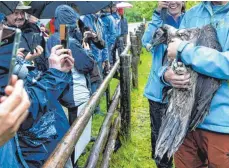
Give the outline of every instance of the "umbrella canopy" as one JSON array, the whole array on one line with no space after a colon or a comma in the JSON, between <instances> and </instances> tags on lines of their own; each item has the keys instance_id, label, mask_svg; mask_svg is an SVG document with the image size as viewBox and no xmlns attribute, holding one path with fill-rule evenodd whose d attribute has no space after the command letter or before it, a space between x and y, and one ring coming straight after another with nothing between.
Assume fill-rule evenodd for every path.
<instances>
[{"instance_id":1,"label":"umbrella canopy","mask_svg":"<svg viewBox=\"0 0 229 168\"><path fill-rule=\"evenodd\" d=\"M13 13L17 6L19 2L20 1L0 1L0 13L3 13L4 15L8 15L12 13Z\"/></svg>"},{"instance_id":2,"label":"umbrella canopy","mask_svg":"<svg viewBox=\"0 0 229 168\"><path fill-rule=\"evenodd\" d=\"M81 15L89 14L91 13L95 13L104 8L112 3L111 1L32 1L30 5L32 7L29 13L30 13L38 18L43 19L52 19L50 18L54 17L56 8L60 5L66 4L76 9L77 12Z\"/></svg>"},{"instance_id":3,"label":"umbrella canopy","mask_svg":"<svg viewBox=\"0 0 229 168\"><path fill-rule=\"evenodd\" d=\"M117 3L116 6L118 8L132 8L134 6L132 4L125 2L120 2L122 3Z\"/></svg>"}]
</instances>

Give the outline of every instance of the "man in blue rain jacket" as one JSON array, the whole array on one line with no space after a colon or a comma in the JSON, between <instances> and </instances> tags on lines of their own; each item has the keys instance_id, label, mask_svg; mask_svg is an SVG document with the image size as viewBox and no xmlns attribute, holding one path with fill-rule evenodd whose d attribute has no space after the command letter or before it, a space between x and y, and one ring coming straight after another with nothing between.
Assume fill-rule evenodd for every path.
<instances>
[{"instance_id":1,"label":"man in blue rain jacket","mask_svg":"<svg viewBox=\"0 0 229 168\"><path fill-rule=\"evenodd\" d=\"M121 17L118 13L117 9L116 4L113 4L111 9L111 13L114 19L114 23L116 31L116 39L113 50L112 49L112 54L113 64L115 63L117 58L116 51L118 51L118 55L119 55L123 52L124 48L123 37L121 35Z\"/></svg>"},{"instance_id":2,"label":"man in blue rain jacket","mask_svg":"<svg viewBox=\"0 0 229 168\"><path fill-rule=\"evenodd\" d=\"M89 99L90 95L87 85L86 75L91 71L92 71L94 64L93 60L89 57L87 53L81 45L79 40L73 37L78 29L76 22L79 18L79 14L74 11L70 6L66 5L61 5L56 9L55 14L55 22L56 32L51 36L50 37L47 42L46 47L47 56L49 55L48 53L50 52L52 47L58 44L60 44L60 37L59 28L61 24L65 24L70 26L69 29L69 49L71 49L73 56L75 60L74 68L72 70L72 77L70 85L70 89L63 93L61 100L62 105L63 105L68 108L70 112L69 114L71 119L72 117L75 119L77 115L77 110L82 109L82 108L86 103Z\"/></svg>"},{"instance_id":3,"label":"man in blue rain jacket","mask_svg":"<svg viewBox=\"0 0 229 168\"><path fill-rule=\"evenodd\" d=\"M73 63L69 66L63 65L62 67L60 62L63 58L62 54L67 51L59 52L55 50L49 60L49 70L42 74L35 70L30 72L24 80L25 82L24 86L27 93L31 101L31 105L29 109L29 115L23 123L20 128L17 135L6 144L0 148L0 153L1 157L0 162L0 167L4 168L31 167L29 168L37 167L41 167L53 151L62 138L69 128L69 124L65 114L63 110L58 101L58 99L64 90L67 88L70 81L71 74L67 72L71 70ZM57 55L55 54L60 53Z\"/></svg>"},{"instance_id":4,"label":"man in blue rain jacket","mask_svg":"<svg viewBox=\"0 0 229 168\"><path fill-rule=\"evenodd\" d=\"M175 155L175 163L177 168L207 167L229 167L229 113L229 51L229 35L228 37L229 29L229 3L225 1L223 2L211 2L202 2L188 11L185 15L179 28L187 28L198 27L200 28L208 24L212 24L216 30L218 38L223 50L222 52L212 49L206 47L196 46L187 42L183 42L179 40L176 40L168 45L168 56L171 58L176 58L181 61L186 65L191 66L196 72L222 80L222 84L214 96L211 103L209 113L204 120L195 131L188 133L182 145ZM170 80L164 75L165 81L170 82Z\"/></svg>"},{"instance_id":5,"label":"man in blue rain jacket","mask_svg":"<svg viewBox=\"0 0 229 168\"><path fill-rule=\"evenodd\" d=\"M99 18L99 14L89 14L82 16L81 19L86 27L87 27L94 31L97 35L98 36L104 40L105 38L105 33L103 31L103 24L101 18ZM108 50L107 49L105 44L103 48L98 48L92 41L91 44L90 42L92 54L95 60L98 64L101 72L102 74L102 65L106 62L104 61L108 61L108 55L103 55L105 57L102 57L101 51L102 53L102 49Z\"/></svg>"},{"instance_id":6,"label":"man in blue rain jacket","mask_svg":"<svg viewBox=\"0 0 229 168\"><path fill-rule=\"evenodd\" d=\"M47 52L50 52L52 47L56 45L56 44L60 44L60 36L59 29L61 24L69 25L69 48L72 52L73 57L75 61L74 67L72 69L72 77L70 83L70 88L64 91L60 99L61 104L67 108L68 108L70 126L80 113L87 103L90 97L89 89L87 84L87 80L86 76L93 70L94 66L94 60L89 56L87 51L81 46L80 39L76 37L76 32L78 35L79 29L76 23L79 18L79 14L73 10L74 9L67 5L61 5L56 8L55 13L55 25L56 31L48 40L46 45ZM88 130L87 135L91 134ZM87 142L83 138L82 142L83 141Z\"/></svg>"},{"instance_id":7,"label":"man in blue rain jacket","mask_svg":"<svg viewBox=\"0 0 229 168\"><path fill-rule=\"evenodd\" d=\"M83 20L84 26L89 28L94 32L95 32L98 39L104 40L105 38L105 34L103 31L103 24L101 18L98 16L101 14L88 14L81 17L82 22ZM89 41L89 44L91 48L92 54L94 59L97 63L100 71L101 79L102 79L103 71L103 67L108 64L108 50L107 46L103 40L104 44L103 48L100 47L100 48L92 42ZM95 80L91 81L91 94L95 93L97 89L98 89L102 81L103 80L101 80ZM96 108L94 113L99 114L100 112L100 108L99 104ZM104 49L104 53L102 56L102 52Z\"/></svg>"},{"instance_id":8,"label":"man in blue rain jacket","mask_svg":"<svg viewBox=\"0 0 229 168\"><path fill-rule=\"evenodd\" d=\"M112 16L110 12L110 7L106 7L108 8L102 10L100 16L101 19L103 24L103 31L105 35L105 39L104 39L107 46L108 53L104 49L102 52L102 57L106 57L105 54L108 54L108 56L109 61L112 66L113 64L112 53L111 53L115 43L116 37L116 31L114 22L114 18Z\"/></svg>"},{"instance_id":9,"label":"man in blue rain jacket","mask_svg":"<svg viewBox=\"0 0 229 168\"><path fill-rule=\"evenodd\" d=\"M26 79L24 79L25 83L25 88L28 94L31 101L31 105L29 110L30 114L26 121L22 125L18 132L18 136L20 148L23 157L30 168L37 167L41 167L48 158L69 128L69 124L66 116L58 100L61 96L63 92L69 85L71 77L71 73L70 71L74 63L73 61L70 66L66 66L66 64L61 64L61 60L66 52L73 59L71 55L68 50L60 51L61 46L57 47L56 45L52 50L49 60L49 69L43 74L35 70L30 72Z\"/></svg>"}]
</instances>

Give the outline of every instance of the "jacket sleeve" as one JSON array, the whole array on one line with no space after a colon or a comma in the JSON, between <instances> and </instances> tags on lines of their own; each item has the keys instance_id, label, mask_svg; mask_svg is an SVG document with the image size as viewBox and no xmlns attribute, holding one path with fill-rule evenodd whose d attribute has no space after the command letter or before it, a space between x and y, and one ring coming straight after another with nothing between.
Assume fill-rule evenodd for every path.
<instances>
[{"instance_id":1,"label":"jacket sleeve","mask_svg":"<svg viewBox=\"0 0 229 168\"><path fill-rule=\"evenodd\" d=\"M194 45L187 42L182 42L178 48L180 54L176 55L178 60L180 59L184 64L189 65L195 70L195 71L208 76L221 79L229 80L229 51L224 52L220 52L214 49L209 48L200 46L194 46Z\"/></svg>"},{"instance_id":2,"label":"jacket sleeve","mask_svg":"<svg viewBox=\"0 0 229 168\"><path fill-rule=\"evenodd\" d=\"M116 39L116 36L117 32L116 34L115 22L113 17L109 17L108 15L109 19L109 23L108 27L109 25L108 31L110 31L105 33L109 33L108 39L107 39L109 47L110 46L114 44Z\"/></svg>"},{"instance_id":3,"label":"jacket sleeve","mask_svg":"<svg viewBox=\"0 0 229 168\"><path fill-rule=\"evenodd\" d=\"M189 65L197 72L211 77L228 80L229 78L229 51L224 52L220 52L214 49L209 48L201 46L195 46L192 44L187 42L183 42L179 45L178 50L177 59L182 61L184 64ZM189 15L185 14L180 25L180 28L185 28L189 27L188 22L185 20L190 20L186 17Z\"/></svg>"},{"instance_id":4,"label":"jacket sleeve","mask_svg":"<svg viewBox=\"0 0 229 168\"><path fill-rule=\"evenodd\" d=\"M164 78L164 75L167 70L168 66L169 65L165 65L161 67L160 67L157 73L158 76L161 80L162 84L164 84L166 86L171 86L171 84L166 82Z\"/></svg>"},{"instance_id":5,"label":"jacket sleeve","mask_svg":"<svg viewBox=\"0 0 229 168\"><path fill-rule=\"evenodd\" d=\"M124 18L125 22L124 23L124 34L128 34L128 23L126 18Z\"/></svg>"},{"instance_id":6,"label":"jacket sleeve","mask_svg":"<svg viewBox=\"0 0 229 168\"><path fill-rule=\"evenodd\" d=\"M142 38L142 43L145 48L148 42L149 43L152 38L153 34L155 33L156 29L162 26L163 22L163 20L161 18L159 13L155 11L154 12L152 17L152 21L148 24L148 27L144 34ZM167 65L163 65L165 66L160 67L157 72L158 73L156 73L161 80L162 84L164 84L166 86L172 86L164 80L164 74L166 71L168 66ZM152 49L151 53L154 54L154 47L153 50Z\"/></svg>"},{"instance_id":7,"label":"jacket sleeve","mask_svg":"<svg viewBox=\"0 0 229 168\"><path fill-rule=\"evenodd\" d=\"M27 129L32 126L32 125L37 118L41 115L40 113L51 109L47 109L52 101L53 100L57 100L61 95L64 90L68 85L70 81L71 77L71 74L62 72L56 69L51 68L43 74L41 76L41 73L34 71L31 72L26 79L25 84L25 88L31 102L31 105L29 109L30 114L29 115L26 121L22 124L22 129Z\"/></svg>"},{"instance_id":8,"label":"jacket sleeve","mask_svg":"<svg viewBox=\"0 0 229 168\"><path fill-rule=\"evenodd\" d=\"M102 62L107 61L108 61L108 48L106 44L104 50L103 48L101 54L102 52Z\"/></svg>"},{"instance_id":9,"label":"jacket sleeve","mask_svg":"<svg viewBox=\"0 0 229 168\"><path fill-rule=\"evenodd\" d=\"M100 48L100 50L105 48L105 41L101 38L98 36L94 38L92 38L93 45L94 44L99 50Z\"/></svg>"},{"instance_id":10,"label":"jacket sleeve","mask_svg":"<svg viewBox=\"0 0 229 168\"><path fill-rule=\"evenodd\" d=\"M106 39L106 28L104 27L105 25L101 20L102 28L102 37L105 42L105 45L101 52L102 58L102 62L107 61L108 61L108 45Z\"/></svg>"},{"instance_id":11,"label":"jacket sleeve","mask_svg":"<svg viewBox=\"0 0 229 168\"><path fill-rule=\"evenodd\" d=\"M162 26L163 22L163 20L161 18L159 13L155 11L153 14L152 19L152 20L148 25L148 27L145 32L142 38L142 43L145 48L147 46L147 42L148 44L152 38L153 34L155 33L156 29Z\"/></svg>"}]
</instances>

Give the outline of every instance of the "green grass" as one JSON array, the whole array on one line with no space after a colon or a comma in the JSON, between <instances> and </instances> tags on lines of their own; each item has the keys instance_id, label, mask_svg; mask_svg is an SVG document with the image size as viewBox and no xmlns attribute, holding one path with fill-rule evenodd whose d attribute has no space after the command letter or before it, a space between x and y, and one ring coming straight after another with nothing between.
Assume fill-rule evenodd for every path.
<instances>
[{"instance_id":1,"label":"green grass","mask_svg":"<svg viewBox=\"0 0 229 168\"><path fill-rule=\"evenodd\" d=\"M103 121L105 118L105 116L99 115L93 115L92 126L92 136L96 137L98 134L102 125ZM81 156L78 161L78 166L82 167L84 166L86 162L88 157L89 157L90 151L94 143L91 142L87 145L86 150L86 154ZM117 86L119 82L117 79L112 79L111 83L110 84L111 99L114 93L115 89ZM106 102L106 100L105 93L100 102L100 107L102 112L107 113Z\"/></svg>"},{"instance_id":2,"label":"green grass","mask_svg":"<svg viewBox=\"0 0 229 168\"><path fill-rule=\"evenodd\" d=\"M110 167L113 168L156 168L154 161L151 158L150 130L149 107L147 99L143 97L144 88L147 81L150 70L151 64L151 55L147 52L144 49L141 58L142 64L139 65L139 89L133 89L131 95L131 103L132 107L131 120L131 136L130 140L126 141L122 141L122 147L115 153L113 155L110 162ZM93 118L92 129L93 127L92 133L95 137L98 133L104 118L103 116L95 115ZM93 144L91 142L87 147L87 153L79 158L79 163L78 161L79 166L83 166L85 163L90 152L89 152ZM104 96L101 101L101 108L104 112L106 111L105 98ZM111 83L111 91L113 92L115 87L117 86L117 80L113 79Z\"/></svg>"},{"instance_id":3,"label":"green grass","mask_svg":"<svg viewBox=\"0 0 229 168\"><path fill-rule=\"evenodd\" d=\"M117 152L113 154L110 165L111 168L156 168L154 161L151 158L151 153L150 126L149 111L149 107L147 99L143 97L144 88L147 81L150 70L151 64L151 55L143 49L143 53L141 56L141 60L142 64L139 65L139 89L132 90L131 97L131 104L132 108L131 115L131 139L128 141L123 143L122 147Z\"/></svg>"}]
</instances>

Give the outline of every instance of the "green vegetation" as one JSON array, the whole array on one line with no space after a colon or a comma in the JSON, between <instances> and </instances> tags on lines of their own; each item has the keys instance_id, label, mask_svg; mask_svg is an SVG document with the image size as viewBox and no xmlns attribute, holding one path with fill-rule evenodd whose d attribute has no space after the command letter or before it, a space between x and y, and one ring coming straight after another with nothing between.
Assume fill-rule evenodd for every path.
<instances>
[{"instance_id":1,"label":"green vegetation","mask_svg":"<svg viewBox=\"0 0 229 168\"><path fill-rule=\"evenodd\" d=\"M131 139L126 142L122 140L122 147L115 153L114 153L110 163L110 168L154 168L155 164L151 157L150 122L148 104L147 99L143 97L144 87L147 81L151 65L151 54L143 50L141 57L142 64L139 65L139 89L133 89L131 95L132 112L131 119ZM95 115L93 118L93 122L92 126L93 130L92 132L93 136L97 135L105 116ZM86 149L86 154L80 157L78 164L79 166L83 167L86 162L88 155L89 157L90 150L93 144L94 143L90 143ZM117 80L113 79L111 83L111 89L113 93L115 89L117 85ZM106 111L105 96L101 102L101 107L103 111Z\"/></svg>"},{"instance_id":2,"label":"green vegetation","mask_svg":"<svg viewBox=\"0 0 229 168\"><path fill-rule=\"evenodd\" d=\"M129 9L125 9L125 15L129 23L130 22L138 22L142 21L143 18L146 18L146 20L151 20L152 14L154 10L157 6L157 1L134 1L130 2L127 3L131 3L133 6L133 7Z\"/></svg>"},{"instance_id":3,"label":"green vegetation","mask_svg":"<svg viewBox=\"0 0 229 168\"><path fill-rule=\"evenodd\" d=\"M143 50L141 57L142 64L139 65L139 89L132 90L131 97L131 104L132 108L131 115L131 138L128 142L123 142L122 147L112 156L110 168L114 168L156 168L154 161L151 158L151 144L150 131L151 133L150 124L149 111L149 107L147 99L143 97L144 88L147 81L150 70L152 60L151 54Z\"/></svg>"},{"instance_id":4,"label":"green vegetation","mask_svg":"<svg viewBox=\"0 0 229 168\"><path fill-rule=\"evenodd\" d=\"M95 137L97 136L99 132L103 122L105 118L105 116L98 114L97 115L93 115L92 126L92 136ZM90 142L87 146L85 152L85 154L80 157L78 161L78 166L82 167L86 164L87 158L88 158L92 147L94 143L95 142ZM111 98L117 86L119 81L113 78L110 84ZM101 111L105 113L105 114L107 113L106 106L106 100L105 93L101 100L100 105Z\"/></svg>"},{"instance_id":5,"label":"green vegetation","mask_svg":"<svg viewBox=\"0 0 229 168\"><path fill-rule=\"evenodd\" d=\"M31 2L32 1L24 1L24 3L23 1L24 5L28 6Z\"/></svg>"},{"instance_id":6,"label":"green vegetation","mask_svg":"<svg viewBox=\"0 0 229 168\"><path fill-rule=\"evenodd\" d=\"M127 9L125 9L125 15L129 23L130 22L139 22L143 20L144 17L147 21L150 21L152 16L153 11L156 9L158 1L132 1L130 2L127 3L131 3L133 6L133 8ZM199 1L187 1L186 3L185 1L186 10L190 9L190 8L199 3Z\"/></svg>"},{"instance_id":7,"label":"green vegetation","mask_svg":"<svg viewBox=\"0 0 229 168\"><path fill-rule=\"evenodd\" d=\"M133 6L133 8L127 9L125 9L125 15L129 23L130 22L139 22L143 20L144 17L147 21L150 21L152 16L153 11L156 9L158 1L128 1L129 4L130 2ZM185 2L186 10L188 10L189 9L200 2L201 1L187 1ZM25 6L26 5L28 5L32 2L30 1L24 1Z\"/></svg>"}]
</instances>

